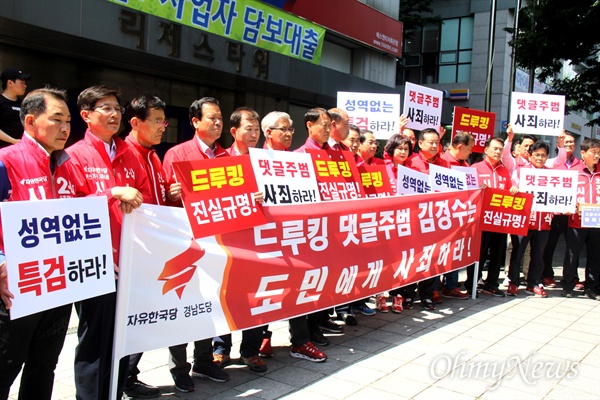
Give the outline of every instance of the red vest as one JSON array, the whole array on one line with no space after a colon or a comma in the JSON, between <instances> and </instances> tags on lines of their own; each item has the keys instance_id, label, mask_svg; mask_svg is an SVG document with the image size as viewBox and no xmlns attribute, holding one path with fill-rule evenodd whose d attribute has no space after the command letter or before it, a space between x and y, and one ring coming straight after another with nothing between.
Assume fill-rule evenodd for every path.
<instances>
[{"instance_id":1,"label":"red vest","mask_svg":"<svg viewBox=\"0 0 600 400\"><path fill-rule=\"evenodd\" d=\"M148 188L151 193L152 201L148 201L148 203L160 205L165 205L166 203L167 180L160 160L154 149L147 149L139 144L131 133L126 137L125 141L133 151L134 153L145 170L148 178L149 188Z\"/></svg>"}]
</instances>

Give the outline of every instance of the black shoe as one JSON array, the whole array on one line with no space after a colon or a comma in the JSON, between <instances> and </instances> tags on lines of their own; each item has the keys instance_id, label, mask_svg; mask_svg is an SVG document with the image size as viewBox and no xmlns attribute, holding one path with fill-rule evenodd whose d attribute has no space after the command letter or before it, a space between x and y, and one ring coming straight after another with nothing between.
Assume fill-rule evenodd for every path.
<instances>
[{"instance_id":1,"label":"black shoe","mask_svg":"<svg viewBox=\"0 0 600 400\"><path fill-rule=\"evenodd\" d=\"M192 376L200 378L206 378L212 380L216 382L225 382L230 379L229 375L224 371L217 366L211 361L201 361L203 362L194 363L192 370Z\"/></svg>"},{"instance_id":2,"label":"black shoe","mask_svg":"<svg viewBox=\"0 0 600 400\"><path fill-rule=\"evenodd\" d=\"M195 386L192 379L191 378L188 374L181 374L179 375L172 375L172 377L174 381L176 389L182 392L186 393L191 392L195 390Z\"/></svg>"},{"instance_id":3,"label":"black shoe","mask_svg":"<svg viewBox=\"0 0 600 400\"><path fill-rule=\"evenodd\" d=\"M593 300L597 300L600 301L600 295L596 293L593 289L586 289L585 292L588 297Z\"/></svg>"},{"instance_id":4,"label":"black shoe","mask_svg":"<svg viewBox=\"0 0 600 400\"><path fill-rule=\"evenodd\" d=\"M484 286L482 289L482 293L492 295L498 297L506 297L506 296L505 292L504 292L498 288L491 287L487 286Z\"/></svg>"},{"instance_id":5,"label":"black shoe","mask_svg":"<svg viewBox=\"0 0 600 400\"><path fill-rule=\"evenodd\" d=\"M322 332L319 330L315 330L315 331L311 333L310 338L311 336L311 342L316 345L319 346L326 346L330 344L330 342L327 338L323 336Z\"/></svg>"},{"instance_id":6,"label":"black shoe","mask_svg":"<svg viewBox=\"0 0 600 400\"><path fill-rule=\"evenodd\" d=\"M353 314L343 312L338 314L338 319L340 319L345 322L346 325L351 326L356 326L358 323L354 315L351 315Z\"/></svg>"},{"instance_id":7,"label":"black shoe","mask_svg":"<svg viewBox=\"0 0 600 400\"><path fill-rule=\"evenodd\" d=\"M334 322L330 319L319 325L319 327L322 331L326 331L332 333L342 333L343 329L342 326L339 325Z\"/></svg>"},{"instance_id":8,"label":"black shoe","mask_svg":"<svg viewBox=\"0 0 600 400\"><path fill-rule=\"evenodd\" d=\"M435 310L436 308L434 304L432 299L426 298L428 299L422 299L421 302L422 306L427 310Z\"/></svg>"},{"instance_id":9,"label":"black shoe","mask_svg":"<svg viewBox=\"0 0 600 400\"><path fill-rule=\"evenodd\" d=\"M561 297L569 298L573 298L573 292L571 291L563 290L561 294L563 296Z\"/></svg>"},{"instance_id":10,"label":"black shoe","mask_svg":"<svg viewBox=\"0 0 600 400\"><path fill-rule=\"evenodd\" d=\"M128 381L124 391L128 396L135 398L147 399L152 398L158 397L159 393L158 387L152 386L140 381L136 378Z\"/></svg>"},{"instance_id":11,"label":"black shoe","mask_svg":"<svg viewBox=\"0 0 600 400\"><path fill-rule=\"evenodd\" d=\"M405 298L403 301L403 309L408 310L409 310L413 309L414 303L413 299L411 298Z\"/></svg>"}]
</instances>

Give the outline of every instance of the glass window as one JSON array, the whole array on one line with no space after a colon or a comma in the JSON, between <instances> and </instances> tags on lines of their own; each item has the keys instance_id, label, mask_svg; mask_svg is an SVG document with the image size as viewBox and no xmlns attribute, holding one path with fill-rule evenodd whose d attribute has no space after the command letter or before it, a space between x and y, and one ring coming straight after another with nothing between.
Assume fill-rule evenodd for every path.
<instances>
[{"instance_id":1,"label":"glass window","mask_svg":"<svg viewBox=\"0 0 600 400\"><path fill-rule=\"evenodd\" d=\"M404 47L403 64L398 66L397 84L401 85L408 81L419 84L440 83L469 82L472 59L473 25L473 17L467 17L447 19L438 25L430 25L423 28L415 29L412 33L407 35Z\"/></svg>"},{"instance_id":2,"label":"glass window","mask_svg":"<svg viewBox=\"0 0 600 400\"><path fill-rule=\"evenodd\" d=\"M440 51L458 50L459 28L459 19L451 19L443 21L441 31L441 40Z\"/></svg>"}]
</instances>

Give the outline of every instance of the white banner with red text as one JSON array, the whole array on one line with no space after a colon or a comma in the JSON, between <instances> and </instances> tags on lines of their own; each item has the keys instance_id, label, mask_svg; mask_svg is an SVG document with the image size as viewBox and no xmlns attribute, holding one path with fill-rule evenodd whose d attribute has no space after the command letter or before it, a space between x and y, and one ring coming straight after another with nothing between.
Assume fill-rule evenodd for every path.
<instances>
[{"instance_id":1,"label":"white banner with red text","mask_svg":"<svg viewBox=\"0 0 600 400\"><path fill-rule=\"evenodd\" d=\"M301 315L347 303L470 265L478 259L480 240L478 226L481 203L481 190L462 191L352 200L264 208L267 224L248 229L194 240L184 209L145 205L124 218L115 335L115 357L193 341Z\"/></svg>"}]
</instances>

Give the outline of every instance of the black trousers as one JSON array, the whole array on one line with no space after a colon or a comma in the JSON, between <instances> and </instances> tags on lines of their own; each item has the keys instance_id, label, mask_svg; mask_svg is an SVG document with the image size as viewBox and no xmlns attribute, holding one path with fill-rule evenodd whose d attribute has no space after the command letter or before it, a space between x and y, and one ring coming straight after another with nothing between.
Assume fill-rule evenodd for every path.
<instances>
[{"instance_id":1,"label":"black trousers","mask_svg":"<svg viewBox=\"0 0 600 400\"><path fill-rule=\"evenodd\" d=\"M75 351L75 365L74 370L75 376L76 398L83 400L99 400L110 399L110 378L112 366L112 354L116 305L116 292L107 294L75 303L75 307L79 318L78 334L79 342ZM121 398L128 369L129 357L124 357L119 363L117 398Z\"/></svg>"},{"instance_id":2,"label":"black trousers","mask_svg":"<svg viewBox=\"0 0 600 400\"><path fill-rule=\"evenodd\" d=\"M242 340L240 346L240 352L241 356L247 358L255 356L258 356L263 337L263 332L264 326L260 326L255 328L247 329L242 331ZM231 333L213 338L213 348L214 352L220 352L229 356L232 346L232 338Z\"/></svg>"},{"instance_id":3,"label":"black trousers","mask_svg":"<svg viewBox=\"0 0 600 400\"><path fill-rule=\"evenodd\" d=\"M570 251L570 260L564 267L564 272L563 287L565 291L573 291L575 284L575 279L577 275L578 262L581 250L585 244L586 248L585 288L592 290L600 295L600 229L592 228L569 228L567 232L567 240Z\"/></svg>"},{"instance_id":4,"label":"black trousers","mask_svg":"<svg viewBox=\"0 0 600 400\"><path fill-rule=\"evenodd\" d=\"M543 278L554 278L554 272L552 266L554 252L561 235L564 235L566 244L567 240L567 233L569 216L563 215L555 215L552 220L551 227L547 243L543 253L544 269L542 275ZM568 244L565 249L565 253L563 261L563 267L570 261L570 252Z\"/></svg>"},{"instance_id":5,"label":"black trousers","mask_svg":"<svg viewBox=\"0 0 600 400\"><path fill-rule=\"evenodd\" d=\"M491 288L498 288L498 280L501 267L504 263L507 247L507 234L495 232L482 231L479 258L479 271L477 281L482 277L481 271L485 262L489 251L489 259L488 270L485 285ZM474 264L467 266L467 278L465 282L465 286L468 292L471 293L474 280Z\"/></svg>"},{"instance_id":6,"label":"black trousers","mask_svg":"<svg viewBox=\"0 0 600 400\"><path fill-rule=\"evenodd\" d=\"M23 367L19 391L19 399L24 400L33 399L46 400L51 398L54 381L56 364L64 343L72 308L70 304L12 320L11 320L2 302L0 314L0 399L7 399L12 384Z\"/></svg>"},{"instance_id":7,"label":"black trousers","mask_svg":"<svg viewBox=\"0 0 600 400\"><path fill-rule=\"evenodd\" d=\"M192 365L187 362L187 343L169 347L170 354L169 359L169 368L172 375L175 376L183 374L189 374ZM213 353L212 338L194 341L194 351L193 353L194 363L199 362L213 362Z\"/></svg>"},{"instance_id":8,"label":"black trousers","mask_svg":"<svg viewBox=\"0 0 600 400\"><path fill-rule=\"evenodd\" d=\"M527 277L527 287L533 287L541 283L543 268L544 270L543 258L543 254L549 235L549 230L545 230L539 231L530 229L527 236L517 236L518 240L518 253L516 258L511 257L511 263L509 269L509 278L511 282L516 285L520 278L520 272L521 262L518 260L523 260L528 243L531 247L530 254L530 262ZM513 252L515 243L513 241Z\"/></svg>"}]
</instances>

